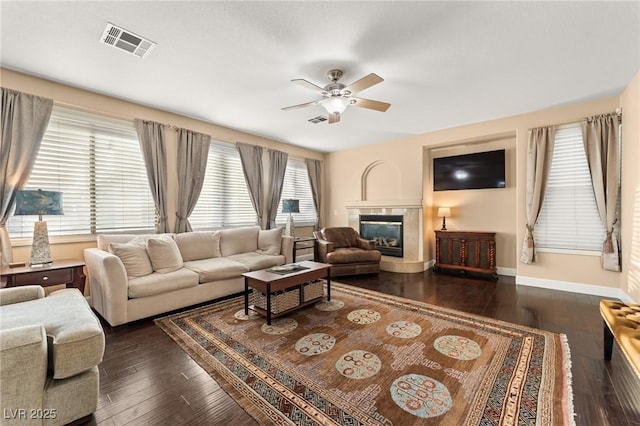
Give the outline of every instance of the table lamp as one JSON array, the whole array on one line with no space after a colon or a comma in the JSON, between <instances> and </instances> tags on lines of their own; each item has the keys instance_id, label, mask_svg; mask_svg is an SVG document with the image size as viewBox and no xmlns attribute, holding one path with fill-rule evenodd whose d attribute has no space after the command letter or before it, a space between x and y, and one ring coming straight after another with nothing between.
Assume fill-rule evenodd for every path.
<instances>
[{"instance_id":1,"label":"table lamp","mask_svg":"<svg viewBox=\"0 0 640 426\"><path fill-rule=\"evenodd\" d=\"M43 215L63 215L62 192L46 191L40 190L19 190L16 194L16 205L14 215L39 215L39 220L34 225L34 233L32 245L31 255L29 263L31 266L36 265L44 265L52 263L47 226L46 222L41 219Z\"/></svg>"},{"instance_id":2,"label":"table lamp","mask_svg":"<svg viewBox=\"0 0 640 426\"><path fill-rule=\"evenodd\" d=\"M292 213L299 213L299 200L295 199L284 199L282 206L282 213L289 213L286 225L285 232L285 236L294 236L294 223Z\"/></svg>"},{"instance_id":3,"label":"table lamp","mask_svg":"<svg viewBox=\"0 0 640 426\"><path fill-rule=\"evenodd\" d=\"M446 231L446 219L447 217L451 217L451 209L447 207L439 207L438 210L437 216L442 218L443 219L441 231Z\"/></svg>"}]
</instances>

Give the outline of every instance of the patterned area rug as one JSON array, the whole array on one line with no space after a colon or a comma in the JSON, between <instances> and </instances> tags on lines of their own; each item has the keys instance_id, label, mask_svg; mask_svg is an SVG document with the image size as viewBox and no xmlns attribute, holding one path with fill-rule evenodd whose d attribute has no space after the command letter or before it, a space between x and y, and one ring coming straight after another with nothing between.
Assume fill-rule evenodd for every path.
<instances>
[{"instance_id":1,"label":"patterned area rug","mask_svg":"<svg viewBox=\"0 0 640 426\"><path fill-rule=\"evenodd\" d=\"M570 356L565 336L339 284L332 283L332 302L322 301L267 324L263 318L252 313L245 317L242 297L157 320L157 324L170 336L261 424L298 425L555 425L574 425L570 372Z\"/></svg>"}]
</instances>

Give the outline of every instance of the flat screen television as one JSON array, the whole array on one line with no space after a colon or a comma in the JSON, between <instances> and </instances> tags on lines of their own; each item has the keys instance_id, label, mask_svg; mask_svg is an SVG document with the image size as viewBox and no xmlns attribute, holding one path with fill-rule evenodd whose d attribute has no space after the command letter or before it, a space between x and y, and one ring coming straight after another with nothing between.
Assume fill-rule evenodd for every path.
<instances>
[{"instance_id":1,"label":"flat screen television","mask_svg":"<svg viewBox=\"0 0 640 426\"><path fill-rule=\"evenodd\" d=\"M505 188L505 149L446 157L438 158L433 159L433 181L434 191L493 188Z\"/></svg>"}]
</instances>

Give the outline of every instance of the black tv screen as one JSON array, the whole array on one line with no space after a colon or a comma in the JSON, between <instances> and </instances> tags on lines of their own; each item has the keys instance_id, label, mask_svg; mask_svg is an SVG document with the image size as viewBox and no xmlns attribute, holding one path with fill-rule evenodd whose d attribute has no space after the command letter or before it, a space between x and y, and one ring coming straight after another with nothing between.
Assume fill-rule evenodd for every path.
<instances>
[{"instance_id":1,"label":"black tv screen","mask_svg":"<svg viewBox=\"0 0 640 426\"><path fill-rule=\"evenodd\" d=\"M433 181L434 191L493 188L505 188L505 149L499 150L438 158L433 159Z\"/></svg>"}]
</instances>

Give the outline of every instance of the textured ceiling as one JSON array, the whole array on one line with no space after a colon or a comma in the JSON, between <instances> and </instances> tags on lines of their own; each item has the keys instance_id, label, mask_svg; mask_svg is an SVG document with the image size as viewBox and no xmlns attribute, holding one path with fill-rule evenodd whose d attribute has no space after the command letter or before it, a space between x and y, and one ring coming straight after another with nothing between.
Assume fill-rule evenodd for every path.
<instances>
[{"instance_id":1,"label":"textured ceiling","mask_svg":"<svg viewBox=\"0 0 640 426\"><path fill-rule=\"evenodd\" d=\"M389 2L354 2L84 1L0 1L0 64L7 68L323 152L329 152L610 95L618 95L640 68L640 2ZM343 68L345 85L373 71L386 80L358 94L363 97L392 103L387 113L349 107L338 124L311 124L307 120L325 112L318 106L284 112L280 108L317 99L318 95L289 81L301 77L324 87L327 71L331 68ZM156 42L158 46L143 60L98 42L108 21Z\"/></svg>"}]
</instances>

